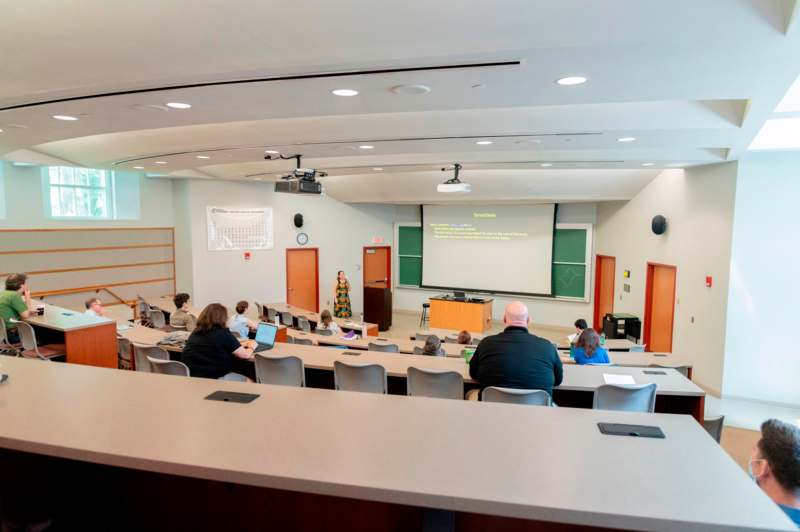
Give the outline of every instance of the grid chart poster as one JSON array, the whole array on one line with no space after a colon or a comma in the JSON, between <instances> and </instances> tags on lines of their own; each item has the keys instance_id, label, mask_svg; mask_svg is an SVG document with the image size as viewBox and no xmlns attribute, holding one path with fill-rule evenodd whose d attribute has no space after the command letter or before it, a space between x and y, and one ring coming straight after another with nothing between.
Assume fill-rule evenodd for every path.
<instances>
[{"instance_id":1,"label":"grid chart poster","mask_svg":"<svg viewBox=\"0 0 800 532\"><path fill-rule=\"evenodd\" d=\"M273 208L226 208L207 206L208 251L212 251L272 249L274 245L273 236Z\"/></svg>"}]
</instances>

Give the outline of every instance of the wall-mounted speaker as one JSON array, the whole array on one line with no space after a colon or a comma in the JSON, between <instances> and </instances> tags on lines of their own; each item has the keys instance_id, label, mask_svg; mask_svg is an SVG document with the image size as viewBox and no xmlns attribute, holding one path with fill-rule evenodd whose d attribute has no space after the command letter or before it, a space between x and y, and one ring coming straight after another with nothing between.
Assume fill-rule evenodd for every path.
<instances>
[{"instance_id":1,"label":"wall-mounted speaker","mask_svg":"<svg viewBox=\"0 0 800 532\"><path fill-rule=\"evenodd\" d=\"M667 221L665 217L661 215L657 215L652 218L651 226L652 232L657 235L663 234L667 229Z\"/></svg>"},{"instance_id":2,"label":"wall-mounted speaker","mask_svg":"<svg viewBox=\"0 0 800 532\"><path fill-rule=\"evenodd\" d=\"M302 228L304 223L303 219L303 215L299 213L298 213L294 215L294 226L297 228Z\"/></svg>"}]
</instances>

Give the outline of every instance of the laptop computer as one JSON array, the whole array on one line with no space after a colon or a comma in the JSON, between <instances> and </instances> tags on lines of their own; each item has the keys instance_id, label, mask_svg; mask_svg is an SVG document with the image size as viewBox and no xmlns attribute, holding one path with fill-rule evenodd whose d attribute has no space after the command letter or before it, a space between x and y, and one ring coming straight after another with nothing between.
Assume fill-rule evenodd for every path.
<instances>
[{"instance_id":1,"label":"laptop computer","mask_svg":"<svg viewBox=\"0 0 800 532\"><path fill-rule=\"evenodd\" d=\"M257 327L255 338L256 343L258 344L254 351L256 353L271 349L273 348L278 328L276 325L264 322L260 322Z\"/></svg>"},{"instance_id":2,"label":"laptop computer","mask_svg":"<svg viewBox=\"0 0 800 532\"><path fill-rule=\"evenodd\" d=\"M466 299L466 293L463 291L454 291L453 294L453 299L457 301L465 301Z\"/></svg>"}]
</instances>

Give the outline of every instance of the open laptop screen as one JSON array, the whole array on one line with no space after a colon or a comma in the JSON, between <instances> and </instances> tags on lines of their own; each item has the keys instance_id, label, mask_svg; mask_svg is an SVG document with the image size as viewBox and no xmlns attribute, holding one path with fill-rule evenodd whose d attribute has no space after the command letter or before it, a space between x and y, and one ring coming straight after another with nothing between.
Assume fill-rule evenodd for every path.
<instances>
[{"instance_id":1,"label":"open laptop screen","mask_svg":"<svg viewBox=\"0 0 800 532\"><path fill-rule=\"evenodd\" d=\"M258 324L255 339L258 344L272 346L274 344L278 327L272 324L262 322Z\"/></svg>"}]
</instances>

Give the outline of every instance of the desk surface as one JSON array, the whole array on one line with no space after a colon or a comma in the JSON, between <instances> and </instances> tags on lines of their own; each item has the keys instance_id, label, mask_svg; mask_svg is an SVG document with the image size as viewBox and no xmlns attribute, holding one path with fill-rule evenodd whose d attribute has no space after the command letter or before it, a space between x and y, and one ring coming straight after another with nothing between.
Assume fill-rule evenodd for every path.
<instances>
[{"instance_id":1,"label":"desk surface","mask_svg":"<svg viewBox=\"0 0 800 532\"><path fill-rule=\"evenodd\" d=\"M493 298L476 298L479 300L476 300L473 298L457 299L452 296L448 296L436 296L428 298L431 300L444 301L457 303L478 304L487 304L493 302Z\"/></svg>"},{"instance_id":2,"label":"desk surface","mask_svg":"<svg viewBox=\"0 0 800 532\"><path fill-rule=\"evenodd\" d=\"M657 383L657 395L705 396L704 390L675 370L667 368L648 368L609 366L567 365L564 369L564 376L562 384L556 388L565 390L593 392L598 386L606 384L603 374L629 375L633 377L636 384L642 384ZM643 371L655 371L664 372L665 375L647 374Z\"/></svg>"},{"instance_id":3,"label":"desk surface","mask_svg":"<svg viewBox=\"0 0 800 532\"><path fill-rule=\"evenodd\" d=\"M288 312L295 316L301 316L315 322L320 322L320 314L309 310L284 303L268 303L263 306L272 308L280 312ZM377 324L366 322L362 323L354 316L349 319L337 318L333 318L336 323L342 328L353 330L361 330L366 328L375 327L377 331Z\"/></svg>"},{"instance_id":4,"label":"desk surface","mask_svg":"<svg viewBox=\"0 0 800 532\"><path fill-rule=\"evenodd\" d=\"M605 343L602 347L610 351L613 350L628 350L636 344L630 340L626 339L606 339ZM557 342L557 344L559 349L569 349L570 344L566 336Z\"/></svg>"},{"instance_id":5,"label":"desk surface","mask_svg":"<svg viewBox=\"0 0 800 532\"><path fill-rule=\"evenodd\" d=\"M664 354L644 352L615 351L609 353L609 357L612 363L621 366L646 367L652 364L656 364L668 367L676 367L683 366L692 367L693 363L686 357L679 355L670 353ZM574 360L570 358L568 352L562 351L559 354L563 362L574 364Z\"/></svg>"},{"instance_id":6,"label":"desk surface","mask_svg":"<svg viewBox=\"0 0 800 532\"><path fill-rule=\"evenodd\" d=\"M115 322L108 318L94 316L81 312L52 305L45 304L45 311L43 315L35 315L25 320L30 324L64 332L89 328L107 324Z\"/></svg>"},{"instance_id":7,"label":"desk surface","mask_svg":"<svg viewBox=\"0 0 800 532\"><path fill-rule=\"evenodd\" d=\"M360 349L367 350L370 343L377 344L393 344L398 345L401 353L413 354L414 347L424 347L425 342L394 338L374 337L361 338L352 340L343 339L340 334L336 334L327 336L293 330L289 330L289 336L296 338L307 338L312 340L314 344L327 345L339 345L349 347L355 349ZM443 342L442 346L447 356L454 357L461 357L461 351L465 348L469 347L473 348L476 346L468 346Z\"/></svg>"},{"instance_id":8,"label":"desk surface","mask_svg":"<svg viewBox=\"0 0 800 532\"><path fill-rule=\"evenodd\" d=\"M0 369L11 376L0 388L0 447L135 469L271 488L503 516L632 529L711 531L796 530L788 519L691 417L683 416L537 407L343 392L196 379L2 357ZM658 424L667 439L628 438L601 435L596 422ZM203 401L215 389L262 394L248 405Z\"/></svg>"}]
</instances>

